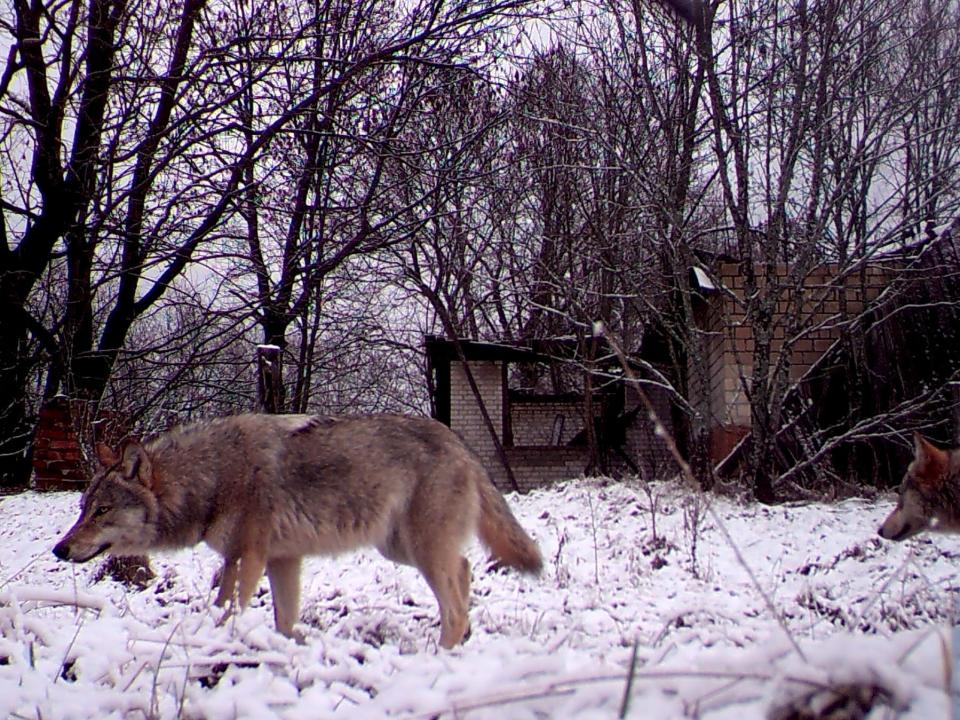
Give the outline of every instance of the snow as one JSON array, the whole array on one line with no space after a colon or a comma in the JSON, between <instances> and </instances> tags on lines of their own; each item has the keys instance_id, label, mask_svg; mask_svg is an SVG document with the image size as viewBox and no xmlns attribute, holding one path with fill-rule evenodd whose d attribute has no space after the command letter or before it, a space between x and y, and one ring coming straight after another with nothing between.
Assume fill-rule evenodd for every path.
<instances>
[{"instance_id":1,"label":"snow","mask_svg":"<svg viewBox=\"0 0 960 720\"><path fill-rule=\"evenodd\" d=\"M716 286L704 269L698 266L693 266L692 269L698 288L702 290L713 291L717 289Z\"/></svg>"},{"instance_id":2,"label":"snow","mask_svg":"<svg viewBox=\"0 0 960 720\"><path fill-rule=\"evenodd\" d=\"M831 688L855 689L874 717L948 717L960 537L940 535L897 544L881 541L875 533L893 498L817 505L767 507L714 497L708 513L705 498L664 483L652 487L582 479L507 500L543 550L546 568L540 579L486 569L481 547L473 545L472 636L453 652L437 649L438 623L434 599L415 569L393 565L372 551L305 562L300 625L307 641L300 646L274 632L266 580L248 610L218 628L210 581L219 559L205 547L153 555L154 580L141 592L107 579L93 583L99 561L76 566L55 559L50 549L75 518L78 495L29 493L0 498L0 717L59 718L129 717L240 718L612 718L622 713L635 718L699 717L714 720L788 717L791 712L838 702ZM743 562L721 533L720 523L736 545ZM637 652L632 682L628 681L632 653Z\"/></svg>"}]
</instances>

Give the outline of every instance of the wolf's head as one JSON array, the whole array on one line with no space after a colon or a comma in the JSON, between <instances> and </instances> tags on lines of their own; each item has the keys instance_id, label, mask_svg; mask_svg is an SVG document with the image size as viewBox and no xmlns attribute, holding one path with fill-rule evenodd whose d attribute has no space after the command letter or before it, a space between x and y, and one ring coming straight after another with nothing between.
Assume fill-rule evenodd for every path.
<instances>
[{"instance_id":1,"label":"wolf's head","mask_svg":"<svg viewBox=\"0 0 960 720\"><path fill-rule=\"evenodd\" d=\"M146 450L137 443L131 442L126 444L118 455L102 444L97 446L97 455L102 467L91 481L80 502L81 516L55 547L53 551L58 558L78 562L85 562L108 550L117 554L133 554L149 551L157 536L158 503L150 458Z\"/></svg>"},{"instance_id":2,"label":"wolf's head","mask_svg":"<svg viewBox=\"0 0 960 720\"><path fill-rule=\"evenodd\" d=\"M901 484L897 506L885 520L878 531L881 537L889 540L900 541L918 534L933 527L938 518L938 514L943 508L944 486L948 481L950 458L947 452L935 446L919 434L914 434L915 457L908 467Z\"/></svg>"}]
</instances>

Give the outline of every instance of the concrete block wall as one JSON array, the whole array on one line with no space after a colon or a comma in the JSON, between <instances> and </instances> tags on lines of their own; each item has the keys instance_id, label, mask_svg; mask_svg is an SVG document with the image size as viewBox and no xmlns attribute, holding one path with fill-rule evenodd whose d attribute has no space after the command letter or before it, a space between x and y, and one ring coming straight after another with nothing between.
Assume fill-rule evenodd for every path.
<instances>
[{"instance_id":1,"label":"concrete block wall","mask_svg":"<svg viewBox=\"0 0 960 720\"><path fill-rule=\"evenodd\" d=\"M574 400L534 399L516 399L509 403L506 388L505 364L500 361L470 361L470 367L518 486L524 491L582 475L589 461L589 452L586 445L567 445L584 427L582 403ZM462 363L453 360L450 365L450 427L461 436L479 457L497 486L506 491L513 489L503 463L477 404ZM651 477L659 474L668 455L664 444L653 432L651 423L643 412L627 430L625 450ZM647 391L658 407L660 417L670 431L670 402L667 393L648 387ZM557 416L565 418L558 445L553 433ZM639 397L628 391L627 411L639 404ZM511 437L504 438L504 412L509 412ZM594 407L598 415L603 411L599 401Z\"/></svg>"},{"instance_id":2,"label":"concrete block wall","mask_svg":"<svg viewBox=\"0 0 960 720\"><path fill-rule=\"evenodd\" d=\"M737 393L740 384L728 381L728 377L735 381L736 376L727 351L728 344L724 322L723 307L721 302L710 302L699 307L696 319L699 328L703 334L703 343L706 355L705 359L707 378L708 397L707 410L712 424L721 424L727 420L727 406L731 400L729 392ZM691 375L703 371L690 360L688 371Z\"/></svg>"},{"instance_id":3,"label":"concrete block wall","mask_svg":"<svg viewBox=\"0 0 960 720\"><path fill-rule=\"evenodd\" d=\"M506 452L521 492L547 486L558 481L574 478L582 475L588 461L588 450L584 447L515 447L507 448ZM503 489L510 489L503 485L499 485Z\"/></svg>"}]
</instances>

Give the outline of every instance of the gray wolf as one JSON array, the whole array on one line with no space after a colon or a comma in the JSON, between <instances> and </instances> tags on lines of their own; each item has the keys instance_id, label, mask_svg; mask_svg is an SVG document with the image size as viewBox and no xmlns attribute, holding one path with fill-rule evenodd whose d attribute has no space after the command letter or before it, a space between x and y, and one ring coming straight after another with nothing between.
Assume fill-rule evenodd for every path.
<instances>
[{"instance_id":1,"label":"gray wolf","mask_svg":"<svg viewBox=\"0 0 960 720\"><path fill-rule=\"evenodd\" d=\"M948 450L941 449L919 434L914 434L914 459L909 465L901 484L897 506L879 528L879 536L889 540L900 541L918 534L926 530L951 533L960 533L960 449Z\"/></svg>"},{"instance_id":2,"label":"gray wolf","mask_svg":"<svg viewBox=\"0 0 960 720\"><path fill-rule=\"evenodd\" d=\"M52 551L59 558L83 563L109 550L112 554L139 554L160 549L190 546L203 541L225 559L216 606L226 606L221 623L235 609L245 608L265 570L270 582L276 630L292 638L299 610L299 577L302 557L314 554L336 554L364 546L374 546L388 559L417 567L436 596L440 611L440 646L450 648L462 640L468 629L470 566L460 551L475 533L499 564L538 574L543 562L536 544L520 526L479 461L453 431L435 420L393 415L327 417L319 416L246 414L179 427L144 444L129 441L118 453L100 444L96 450L102 467L81 497L79 518Z\"/></svg>"}]
</instances>

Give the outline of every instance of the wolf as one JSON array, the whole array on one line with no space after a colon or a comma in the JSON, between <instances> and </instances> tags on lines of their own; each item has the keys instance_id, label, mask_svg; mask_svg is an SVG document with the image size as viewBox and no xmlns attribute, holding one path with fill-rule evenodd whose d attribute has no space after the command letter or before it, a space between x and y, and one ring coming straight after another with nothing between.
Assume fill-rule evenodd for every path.
<instances>
[{"instance_id":1,"label":"wolf","mask_svg":"<svg viewBox=\"0 0 960 720\"><path fill-rule=\"evenodd\" d=\"M440 609L440 646L449 649L462 641L469 627L468 606L471 570L461 548L476 533L498 563L537 575L543 566L538 546L519 524L478 459L452 430L433 419L399 415L329 416L243 414L182 426L142 444L130 440L117 452L101 444L95 448L101 467L81 497L79 518L52 550L58 558L83 563L105 552L128 555L191 546L203 541L224 558L216 606L226 608L221 621L247 605L264 571L269 579L276 628L282 634L303 640L293 629L299 613L299 580L302 557L312 554L331 555L370 545L390 560L417 567L434 593Z\"/></svg>"},{"instance_id":2,"label":"wolf","mask_svg":"<svg viewBox=\"0 0 960 720\"><path fill-rule=\"evenodd\" d=\"M878 531L880 536L888 540L901 541L927 530L939 532L960 533L960 449L942 450L917 432L914 436L914 458L908 467L900 487L897 506L884 521Z\"/></svg>"}]
</instances>

